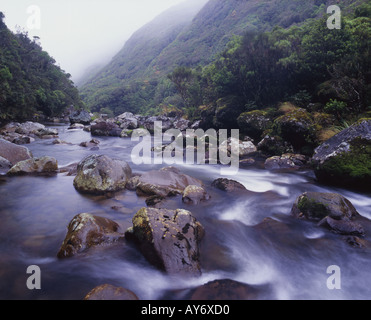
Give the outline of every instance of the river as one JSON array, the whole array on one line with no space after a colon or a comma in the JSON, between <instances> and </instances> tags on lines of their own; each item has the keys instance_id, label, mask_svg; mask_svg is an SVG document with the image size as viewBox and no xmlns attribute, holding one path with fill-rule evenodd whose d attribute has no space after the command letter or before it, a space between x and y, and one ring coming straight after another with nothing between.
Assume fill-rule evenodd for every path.
<instances>
[{"instance_id":1,"label":"river","mask_svg":"<svg viewBox=\"0 0 371 320\"><path fill-rule=\"evenodd\" d=\"M134 214L145 205L145 199L137 196L135 192L125 190L116 194L112 198L80 195L73 186L73 178L63 173L46 177L40 176L0 177L0 299L39 299L46 300L81 299L96 286L107 283L132 290L141 299L149 300L166 299L181 299L184 290L218 279L229 279L253 285L267 285L269 289L264 299L369 299L371 295L371 250L351 247L343 238L311 223L293 219L290 215L292 205L298 196L306 191L337 192L349 199L361 215L371 219L371 205L370 194L364 194L318 184L312 171L282 172L271 172L256 166L240 170L237 176L231 178L240 182L253 193L242 198L211 188L212 181L221 177L219 165L176 165L182 172L202 180L211 195L211 200L196 206L183 204L179 196L168 201L169 208L187 208L201 222L207 232L200 245L202 276L190 279L167 275L153 268L133 245L120 243L107 247L97 247L82 255L60 260L56 256L66 234L68 222L77 214L87 212L109 218L119 223L124 231L132 225L131 220ZM51 140L39 140L27 145L35 157L47 155L56 158L60 167L76 162L93 153L102 154L127 161L134 172L143 172L163 167L146 165L136 166L131 162L130 153L136 143L128 139L100 137L99 150L94 151L78 146L81 142L91 140L90 133L79 130L68 130L66 126L53 126L59 129L59 138L72 144L54 146ZM29 290L25 284L29 275L26 271L29 265L38 265L41 270L41 290ZM341 273L341 290L330 290L327 286L327 268L332 265L340 266ZM268 217L280 221L284 228L263 234L256 226ZM368 241L371 230L365 235Z\"/></svg>"}]
</instances>

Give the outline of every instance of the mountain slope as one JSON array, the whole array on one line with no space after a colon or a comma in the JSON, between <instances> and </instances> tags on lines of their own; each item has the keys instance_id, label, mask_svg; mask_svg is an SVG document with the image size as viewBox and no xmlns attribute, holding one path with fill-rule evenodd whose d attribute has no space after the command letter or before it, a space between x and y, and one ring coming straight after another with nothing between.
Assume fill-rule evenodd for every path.
<instances>
[{"instance_id":1,"label":"mountain slope","mask_svg":"<svg viewBox=\"0 0 371 320\"><path fill-rule=\"evenodd\" d=\"M93 111L99 111L100 108L107 107L118 113L123 111L144 112L154 108L166 98L174 93L174 89L166 77L177 66L195 67L199 65L204 66L210 63L218 53L224 50L228 42L236 35L241 35L247 31L257 31L262 32L272 30L276 25L286 28L296 24L300 24L308 19L322 17L326 12L326 8L333 1L327 0L209 0L204 6L199 5L198 12L192 5L190 12L180 8L174 8L163 14L134 34L124 47L113 59L111 63L80 89L83 98ZM338 4L345 9L358 0L339 0ZM168 104L176 104L176 100Z\"/></svg>"},{"instance_id":2,"label":"mountain slope","mask_svg":"<svg viewBox=\"0 0 371 320\"><path fill-rule=\"evenodd\" d=\"M26 34L21 33L17 34L12 33L7 27L3 21L4 15L0 11L0 121L19 120L31 119L36 115L57 116L64 112L64 110L72 105L76 107L82 107L83 105L77 90L70 79L70 75L66 73L57 66L54 59L49 56L47 52L43 51L36 41L31 41Z\"/></svg>"}]
</instances>

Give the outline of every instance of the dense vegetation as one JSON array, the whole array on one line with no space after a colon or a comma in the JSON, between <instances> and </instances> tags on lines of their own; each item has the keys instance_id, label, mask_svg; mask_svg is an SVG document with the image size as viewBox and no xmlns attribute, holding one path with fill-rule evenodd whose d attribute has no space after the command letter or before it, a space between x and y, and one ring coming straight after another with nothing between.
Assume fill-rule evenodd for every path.
<instances>
[{"instance_id":1,"label":"dense vegetation","mask_svg":"<svg viewBox=\"0 0 371 320\"><path fill-rule=\"evenodd\" d=\"M330 2L326 0L271 0L267 1L257 0L242 1L238 0L215 0L207 2L201 9L196 10L192 1L187 1L191 7L173 8L136 32L119 53L113 58L112 62L95 75L80 88L81 96L92 111L109 108L115 115L127 111L142 113L156 113L182 106L183 101L176 93L176 88L166 76L178 66L192 68L199 66L204 67L213 62L217 56L236 35L240 37L247 31L254 32L264 32L271 31L276 25L286 28L304 23L308 19L316 19L323 15ZM363 0L340 0L345 9L351 4ZM206 2L198 1L198 9Z\"/></svg>"},{"instance_id":2,"label":"dense vegetation","mask_svg":"<svg viewBox=\"0 0 371 320\"><path fill-rule=\"evenodd\" d=\"M370 65L371 4L362 4L353 13L343 17L341 30L331 30L327 28L327 17L310 21L300 26L295 25L287 29L278 26L268 33L248 32L243 36L235 38L213 63L203 68L193 69L182 67L177 68L168 76L176 86L188 116L199 116L202 109L197 108L201 105L217 105L220 100L227 100L231 103L223 103L226 121L232 117L236 120L241 113L261 109L274 110L282 102L289 101L295 106L330 114L339 120L353 119L370 110L371 100L370 88L371 70Z\"/></svg>"},{"instance_id":3,"label":"dense vegetation","mask_svg":"<svg viewBox=\"0 0 371 320\"><path fill-rule=\"evenodd\" d=\"M62 69L55 64L55 60L37 44L37 39L30 40L26 33L19 33L15 34L10 31L3 21L4 15L0 11L0 121L19 120L32 119L36 116L40 115L49 116L58 116L65 111L66 108L72 106L79 108L83 106L77 90L70 79L70 75L65 73Z\"/></svg>"}]
</instances>

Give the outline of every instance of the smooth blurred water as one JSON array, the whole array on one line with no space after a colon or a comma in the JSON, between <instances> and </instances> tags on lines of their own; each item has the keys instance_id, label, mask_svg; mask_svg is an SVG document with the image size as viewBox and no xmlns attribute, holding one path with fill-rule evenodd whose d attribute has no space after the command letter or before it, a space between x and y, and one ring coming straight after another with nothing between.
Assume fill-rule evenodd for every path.
<instances>
[{"instance_id":1,"label":"smooth blurred water","mask_svg":"<svg viewBox=\"0 0 371 320\"><path fill-rule=\"evenodd\" d=\"M238 175L231 178L240 182L251 192L241 198L212 188L211 182L220 176L220 166L198 165L176 165L182 172L203 180L212 200L196 206L183 204L179 196L168 201L169 208L187 208L203 225L207 233L200 246L203 275L199 278L189 279L167 275L157 270L147 262L134 246L124 243L92 249L86 254L67 259L59 260L56 255L66 234L68 222L77 214L87 212L106 217L119 223L124 232L131 224L131 219L138 210L145 205L145 199L139 197L132 191L121 191L112 198L81 195L73 188L73 178L62 174L49 177L5 177L0 182L0 299L82 299L93 287L106 283L124 287L133 291L142 299L179 298L176 290L191 288L213 280L227 278L250 284L269 285L270 291L267 297L275 299L369 299L371 295L370 249L356 249L347 244L341 236L333 234L308 222L298 221L290 217L291 207L296 198L305 191L337 192L345 196L353 203L360 214L371 219L371 206L370 195L318 185L312 172L276 173L257 168L241 169ZM99 150L94 151L78 146L81 142L91 140L90 133L79 130L68 130L66 126L58 126L60 139L70 143L65 145L53 145L51 140L38 140L28 146L34 156L54 156L61 167L81 160L91 153L103 154L125 160L131 165L133 172L145 172L163 166L136 166L131 163L130 153L136 143L128 139L100 137ZM42 290L28 290L26 286L27 277L26 270L29 265L38 265L42 272ZM342 273L342 290L329 290L325 284L329 275L325 272L330 265L339 265ZM281 228L262 231L257 226L268 216L280 222ZM371 230L367 230L366 240L370 240ZM111 207L122 207L116 211Z\"/></svg>"}]
</instances>

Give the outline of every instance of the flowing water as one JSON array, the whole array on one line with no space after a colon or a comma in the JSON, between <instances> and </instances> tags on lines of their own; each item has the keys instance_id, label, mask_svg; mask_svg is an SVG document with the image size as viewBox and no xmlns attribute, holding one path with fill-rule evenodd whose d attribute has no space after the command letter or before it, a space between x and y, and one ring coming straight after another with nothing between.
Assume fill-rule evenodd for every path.
<instances>
[{"instance_id":1,"label":"flowing water","mask_svg":"<svg viewBox=\"0 0 371 320\"><path fill-rule=\"evenodd\" d=\"M45 177L26 176L18 177L0 177L0 299L82 299L93 287L106 283L124 287L136 293L140 299L181 299L184 290L218 279L230 279L253 285L264 285L270 289L261 298L278 299L371 299L371 250L351 247L342 236L336 235L309 222L299 221L290 217L290 210L296 198L305 191L338 192L350 200L361 215L371 219L371 206L370 195L319 185L311 171L273 173L258 167L240 170L237 176L229 177L242 183L251 193L240 198L212 188L211 182L220 176L220 166L202 165L177 165L182 172L203 180L212 198L208 201L197 206L183 204L179 196L168 201L169 208L185 208L191 211L207 230L200 246L202 277L189 279L167 275L153 268L132 245L122 243L107 247L98 247L90 250L85 254L61 260L56 255L66 234L68 222L77 214L87 212L106 217L118 222L124 231L131 226L131 219L138 209L145 206L145 199L137 196L135 192L122 191L110 198L82 195L73 188L73 177L62 174ZM72 144L64 145L53 145L51 140L38 140L28 146L35 156L51 156L57 159L60 167L79 161L89 154L95 153L125 160L131 165L133 172L139 173L163 167L131 164L130 154L135 143L129 139L111 138L100 138L99 150L94 151L78 146L81 142L91 140L90 133L79 130L68 130L66 126L58 126L60 138ZM38 265L41 270L41 290L29 290L25 284L29 275L26 271L29 265ZM339 265L341 272L341 290L329 290L326 284L329 276L326 272L330 265ZM268 217L280 222L277 228L263 229L255 227Z\"/></svg>"}]
</instances>

